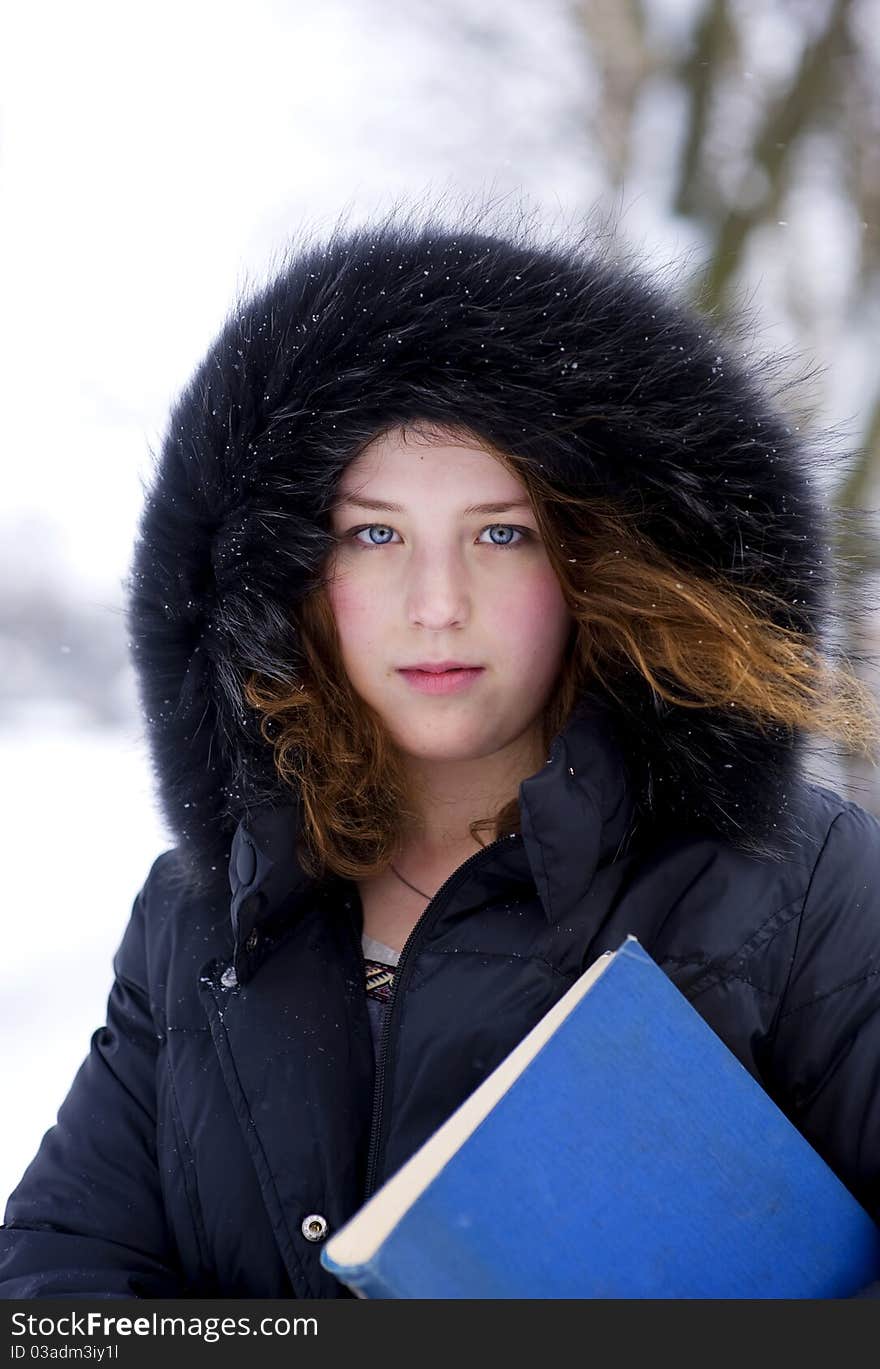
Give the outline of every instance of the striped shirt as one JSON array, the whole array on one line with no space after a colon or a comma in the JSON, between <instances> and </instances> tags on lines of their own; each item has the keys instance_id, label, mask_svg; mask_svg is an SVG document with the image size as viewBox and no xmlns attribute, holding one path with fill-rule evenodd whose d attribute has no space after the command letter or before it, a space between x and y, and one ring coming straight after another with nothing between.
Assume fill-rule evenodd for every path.
<instances>
[{"instance_id":1,"label":"striped shirt","mask_svg":"<svg viewBox=\"0 0 880 1369\"><path fill-rule=\"evenodd\" d=\"M382 942L363 934L362 945L365 963L367 1004L374 1046L374 1055L378 1055L378 1046L393 986L394 976L400 953Z\"/></svg>"}]
</instances>

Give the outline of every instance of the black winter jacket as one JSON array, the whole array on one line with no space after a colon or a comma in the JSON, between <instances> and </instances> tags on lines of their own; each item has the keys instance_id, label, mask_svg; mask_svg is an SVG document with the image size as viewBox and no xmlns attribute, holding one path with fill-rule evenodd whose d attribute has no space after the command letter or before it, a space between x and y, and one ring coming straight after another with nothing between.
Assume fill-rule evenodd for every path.
<instances>
[{"instance_id":1,"label":"black winter jacket","mask_svg":"<svg viewBox=\"0 0 880 1369\"><path fill-rule=\"evenodd\" d=\"M237 308L174 410L146 507L131 577L131 635L164 813L178 840L150 869L118 949L107 1017L38 1153L8 1201L0 1241L2 1296L349 1296L319 1262L321 1244L306 1237L305 1218L321 1213L332 1234L490 1072L598 955L633 933L877 1220L880 1210L880 822L804 774L802 739L752 725L735 710L677 709L659 700L639 675L623 673L614 692L588 692L553 743L547 763L520 786L521 832L505 833L460 866L429 903L403 950L376 1066L364 994L360 896L352 880L305 875L297 855L299 796L277 782L270 753L240 695L248 668L295 671L301 657L289 606L308 588L327 545L327 495L356 443L390 420L450 417L540 462L557 483L638 501L645 529L681 563L772 586L789 600L788 623L818 634L827 614L826 534L804 449L768 408L754 379L722 357L706 327L628 268L567 249L404 224L357 232L295 254L274 283Z\"/></svg>"}]
</instances>

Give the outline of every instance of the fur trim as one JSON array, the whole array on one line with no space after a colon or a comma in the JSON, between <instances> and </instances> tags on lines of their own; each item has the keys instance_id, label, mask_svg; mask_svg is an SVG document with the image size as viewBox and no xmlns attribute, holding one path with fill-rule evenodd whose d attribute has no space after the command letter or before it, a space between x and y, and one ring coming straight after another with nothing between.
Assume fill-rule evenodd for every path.
<instances>
[{"instance_id":1,"label":"fur trim","mask_svg":"<svg viewBox=\"0 0 880 1369\"><path fill-rule=\"evenodd\" d=\"M331 543L322 520L352 449L386 424L416 418L463 422L501 447L531 458L560 486L640 500L643 529L680 564L724 573L732 584L764 583L790 604L789 624L819 634L830 584L828 534L814 489L816 464L712 325L677 302L674 293L625 260L583 242L540 244L528 230L501 233L441 226L430 217L333 232L325 243L294 246L274 278L237 305L173 408L142 516L128 587L130 637L163 811L196 882L224 879L231 838L239 819L257 802L288 802L241 690L249 669L290 678L303 662L285 610L302 596ZM697 712L669 707L635 674L623 683L615 707L643 821L671 834L686 829L712 834L754 851L771 849L800 751L780 730L763 735L731 711Z\"/></svg>"}]
</instances>

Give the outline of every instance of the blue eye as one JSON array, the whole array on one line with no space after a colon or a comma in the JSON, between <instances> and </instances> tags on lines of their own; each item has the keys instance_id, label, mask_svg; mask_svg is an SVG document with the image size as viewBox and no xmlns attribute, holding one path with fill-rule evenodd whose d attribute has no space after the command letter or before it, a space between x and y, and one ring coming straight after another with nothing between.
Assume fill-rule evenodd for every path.
<instances>
[{"instance_id":1,"label":"blue eye","mask_svg":"<svg viewBox=\"0 0 880 1369\"><path fill-rule=\"evenodd\" d=\"M530 535L528 530L511 525L499 524L493 524L483 531L491 533L499 529L512 534L517 534L520 542L527 539ZM500 542L492 540L491 545L504 546L519 545L512 538L508 540Z\"/></svg>"},{"instance_id":2,"label":"blue eye","mask_svg":"<svg viewBox=\"0 0 880 1369\"><path fill-rule=\"evenodd\" d=\"M358 535L362 532L369 532L374 529L379 529L387 533L394 531L385 525L377 524L371 524L360 528L352 530L351 536L356 540L360 540ZM378 542L373 542L372 540L366 543L360 545L369 546L387 545L387 540L383 540Z\"/></svg>"},{"instance_id":3,"label":"blue eye","mask_svg":"<svg viewBox=\"0 0 880 1369\"><path fill-rule=\"evenodd\" d=\"M491 533L499 529L518 536L516 541L511 537L504 541L497 541L493 540L483 544L501 547L516 546L531 539L534 535L532 530L513 525L499 524L493 524L482 530ZM378 524L369 524L351 530L348 536L364 547L377 547L391 544L388 536L377 542L371 538L365 542L360 539L360 533L371 533L374 529L378 529L387 534L393 534L394 530L386 525Z\"/></svg>"}]
</instances>

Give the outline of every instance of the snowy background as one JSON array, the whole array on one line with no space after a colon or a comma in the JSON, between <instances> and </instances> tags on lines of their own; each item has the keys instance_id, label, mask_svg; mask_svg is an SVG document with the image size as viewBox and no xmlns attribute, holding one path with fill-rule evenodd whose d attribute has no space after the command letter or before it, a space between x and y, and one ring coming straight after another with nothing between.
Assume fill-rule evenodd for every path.
<instances>
[{"instance_id":1,"label":"snowy background","mask_svg":"<svg viewBox=\"0 0 880 1369\"><path fill-rule=\"evenodd\" d=\"M11 1190L38 1146L103 1018L113 956L149 864L170 841L158 816L126 649L122 591L142 496L169 406L216 332L238 287L262 276L289 233L331 225L343 210L356 222L405 195L526 193L531 209L560 222L598 210L615 218L625 239L655 263L687 257L719 309L736 288L757 308L767 348L798 346L825 368L815 389L819 420L843 425L853 443L875 444L878 220L877 110L880 16L877 0L591 0L250 0L249 5L159 0L141 7L82 0L76 5L20 2L7 8L0 48L2 482L0 486L0 750L5 888L0 994L4 1119L0 1150L0 1200ZM850 493L876 504L876 462L863 462ZM878 808L875 780L854 774L853 796Z\"/></svg>"}]
</instances>

